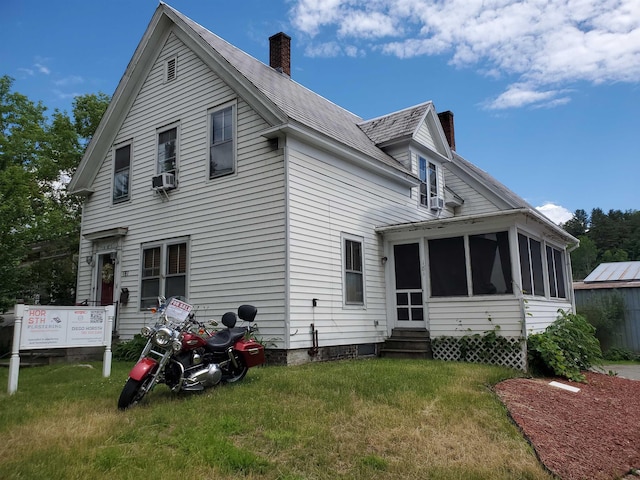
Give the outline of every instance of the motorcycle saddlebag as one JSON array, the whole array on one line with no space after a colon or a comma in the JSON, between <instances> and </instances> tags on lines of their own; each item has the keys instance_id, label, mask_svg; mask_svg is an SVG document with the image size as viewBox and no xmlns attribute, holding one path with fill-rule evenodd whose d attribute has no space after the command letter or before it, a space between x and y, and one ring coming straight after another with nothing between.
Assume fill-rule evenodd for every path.
<instances>
[{"instance_id":1,"label":"motorcycle saddlebag","mask_svg":"<svg viewBox=\"0 0 640 480\"><path fill-rule=\"evenodd\" d=\"M239 351L248 367L253 367L265 363L264 346L252 339L247 340L243 339L236 343L235 348Z\"/></svg>"}]
</instances>

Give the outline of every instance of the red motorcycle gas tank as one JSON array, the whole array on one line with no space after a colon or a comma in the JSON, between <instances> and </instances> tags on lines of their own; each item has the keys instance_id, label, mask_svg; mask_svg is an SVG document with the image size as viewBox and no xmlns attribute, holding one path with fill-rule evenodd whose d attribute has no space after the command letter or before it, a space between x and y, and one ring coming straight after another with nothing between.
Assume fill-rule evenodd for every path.
<instances>
[{"instance_id":1,"label":"red motorcycle gas tank","mask_svg":"<svg viewBox=\"0 0 640 480\"><path fill-rule=\"evenodd\" d=\"M206 345L206 341L198 335L193 333L184 333L182 339L182 344L183 350L192 350Z\"/></svg>"}]
</instances>

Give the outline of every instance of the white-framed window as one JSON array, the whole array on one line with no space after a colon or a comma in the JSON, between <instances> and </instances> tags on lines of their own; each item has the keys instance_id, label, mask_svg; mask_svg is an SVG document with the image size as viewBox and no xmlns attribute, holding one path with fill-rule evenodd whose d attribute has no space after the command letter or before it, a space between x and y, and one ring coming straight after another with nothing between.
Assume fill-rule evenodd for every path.
<instances>
[{"instance_id":1,"label":"white-framed window","mask_svg":"<svg viewBox=\"0 0 640 480\"><path fill-rule=\"evenodd\" d=\"M116 147L113 155L114 170L113 177L113 193L112 197L113 203L118 203L126 201L130 199L130 190L131 180L130 181L131 168L132 142Z\"/></svg>"},{"instance_id":2,"label":"white-framed window","mask_svg":"<svg viewBox=\"0 0 640 480\"><path fill-rule=\"evenodd\" d=\"M550 297L555 298L566 298L565 271L565 257L563 251L546 244L547 271L549 283Z\"/></svg>"},{"instance_id":3,"label":"white-framed window","mask_svg":"<svg viewBox=\"0 0 640 480\"><path fill-rule=\"evenodd\" d=\"M174 56L166 60L165 65L165 82L169 82L174 80L177 76L177 57Z\"/></svg>"},{"instance_id":4,"label":"white-framed window","mask_svg":"<svg viewBox=\"0 0 640 480\"><path fill-rule=\"evenodd\" d=\"M420 156L418 159L419 167L419 177L421 181L420 188L420 204L429 207L429 201L431 197L438 197L437 165Z\"/></svg>"},{"instance_id":5,"label":"white-framed window","mask_svg":"<svg viewBox=\"0 0 640 480\"><path fill-rule=\"evenodd\" d=\"M157 130L157 173L169 173L176 174L178 163L179 141L179 126L175 124Z\"/></svg>"},{"instance_id":6,"label":"white-framed window","mask_svg":"<svg viewBox=\"0 0 640 480\"><path fill-rule=\"evenodd\" d=\"M518 233L518 240L520 267L523 293L528 295L545 296L543 263L542 252L542 242L534 238L528 236L522 233Z\"/></svg>"},{"instance_id":7,"label":"white-framed window","mask_svg":"<svg viewBox=\"0 0 640 480\"><path fill-rule=\"evenodd\" d=\"M188 239L182 238L164 242L157 242L143 245L141 253L141 295L140 308L145 309L155 306L158 296L164 296L168 298L174 296L187 296Z\"/></svg>"},{"instance_id":8,"label":"white-framed window","mask_svg":"<svg viewBox=\"0 0 640 480\"><path fill-rule=\"evenodd\" d=\"M364 287L364 241L362 237L346 234L342 234L343 268L343 283L344 301L345 305L364 305L365 292Z\"/></svg>"},{"instance_id":9,"label":"white-framed window","mask_svg":"<svg viewBox=\"0 0 640 480\"><path fill-rule=\"evenodd\" d=\"M435 239L428 239L429 267L429 274L431 293L431 297L496 295L512 294L512 282L511 259L508 231L498 231L486 233Z\"/></svg>"},{"instance_id":10,"label":"white-framed window","mask_svg":"<svg viewBox=\"0 0 640 480\"><path fill-rule=\"evenodd\" d=\"M214 178L230 174L235 172L236 142L236 105L234 103L221 106L209 111L209 178Z\"/></svg>"}]
</instances>

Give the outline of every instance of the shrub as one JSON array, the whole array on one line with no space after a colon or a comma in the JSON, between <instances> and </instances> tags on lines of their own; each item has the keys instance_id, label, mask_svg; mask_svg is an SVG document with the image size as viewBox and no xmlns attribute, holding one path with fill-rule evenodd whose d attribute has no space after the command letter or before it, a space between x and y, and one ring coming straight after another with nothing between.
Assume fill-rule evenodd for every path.
<instances>
[{"instance_id":1,"label":"shrub","mask_svg":"<svg viewBox=\"0 0 640 480\"><path fill-rule=\"evenodd\" d=\"M596 365L602 365L603 358L599 342L595 336L595 327L588 323L584 317L578 314L569 313L559 310L559 317L541 333L530 335L527 341L529 366L531 370L537 373L547 374L551 373L575 381L583 382L586 377L580 372Z\"/></svg>"},{"instance_id":2,"label":"shrub","mask_svg":"<svg viewBox=\"0 0 640 480\"><path fill-rule=\"evenodd\" d=\"M603 349L615 345L615 337L619 332L619 328L624 322L625 309L624 300L621 294L616 291L606 294L602 294L591 297L588 303L577 307L578 313L586 317L587 321L596 328L595 335L598 339Z\"/></svg>"},{"instance_id":3,"label":"shrub","mask_svg":"<svg viewBox=\"0 0 640 480\"><path fill-rule=\"evenodd\" d=\"M113 348L113 358L116 360L132 361L138 359L143 349L147 342L146 338L139 334L137 334L130 340L117 343Z\"/></svg>"},{"instance_id":4,"label":"shrub","mask_svg":"<svg viewBox=\"0 0 640 480\"><path fill-rule=\"evenodd\" d=\"M614 347L606 351L604 355L604 359L611 361L640 361L640 354L632 352L633 351L623 348L618 347Z\"/></svg>"}]
</instances>

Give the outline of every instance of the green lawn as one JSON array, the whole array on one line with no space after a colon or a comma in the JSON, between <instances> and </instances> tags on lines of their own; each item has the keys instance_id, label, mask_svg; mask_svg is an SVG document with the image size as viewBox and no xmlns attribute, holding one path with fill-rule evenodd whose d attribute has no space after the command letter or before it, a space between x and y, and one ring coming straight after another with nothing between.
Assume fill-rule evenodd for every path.
<instances>
[{"instance_id":1,"label":"green lawn","mask_svg":"<svg viewBox=\"0 0 640 480\"><path fill-rule=\"evenodd\" d=\"M7 395L8 368L0 368L0 479L174 479L178 478L255 479L550 479L489 386L518 373L499 367L432 361L375 359L312 364L293 367L252 368L242 383L214 388L199 394L174 395L164 386L157 387L141 405L123 412L116 409L117 400L132 363L114 362L111 377L103 379L101 362L87 366L66 364L21 369L17 394Z\"/></svg>"}]
</instances>

